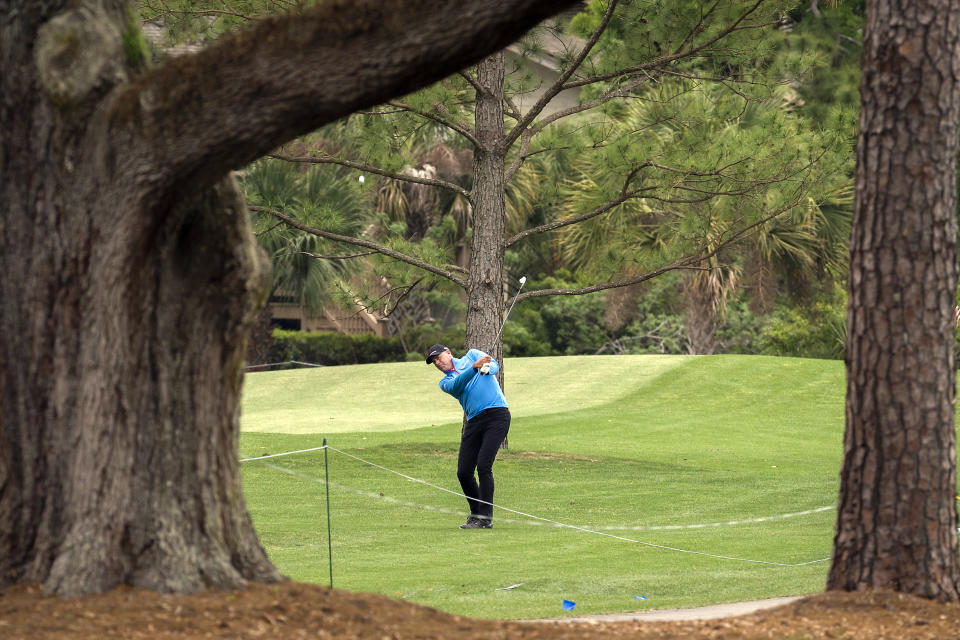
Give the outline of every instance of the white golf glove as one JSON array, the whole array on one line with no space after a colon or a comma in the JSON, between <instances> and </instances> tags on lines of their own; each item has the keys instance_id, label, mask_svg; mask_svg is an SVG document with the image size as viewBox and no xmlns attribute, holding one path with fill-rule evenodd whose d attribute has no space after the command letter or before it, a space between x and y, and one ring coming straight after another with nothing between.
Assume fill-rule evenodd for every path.
<instances>
[{"instance_id":1,"label":"white golf glove","mask_svg":"<svg viewBox=\"0 0 960 640\"><path fill-rule=\"evenodd\" d=\"M480 367L479 372L482 375L488 375L489 373L490 368L490 364L489 362L484 364Z\"/></svg>"}]
</instances>

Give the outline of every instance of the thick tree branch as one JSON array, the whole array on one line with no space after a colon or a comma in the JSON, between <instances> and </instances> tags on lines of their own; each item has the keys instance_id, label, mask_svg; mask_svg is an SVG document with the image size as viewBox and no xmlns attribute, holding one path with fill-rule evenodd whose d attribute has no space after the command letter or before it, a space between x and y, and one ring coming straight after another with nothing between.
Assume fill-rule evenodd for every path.
<instances>
[{"instance_id":1,"label":"thick tree branch","mask_svg":"<svg viewBox=\"0 0 960 640\"><path fill-rule=\"evenodd\" d=\"M268 213L289 225L300 230L326 239L362 247L429 272L447 279L465 288L467 284L466 280L463 276L394 250L374 242L358 238L346 236L307 226L279 211L258 206L249 206L251 210Z\"/></svg>"},{"instance_id":2,"label":"thick tree branch","mask_svg":"<svg viewBox=\"0 0 960 640\"><path fill-rule=\"evenodd\" d=\"M122 164L107 157L113 171L135 173L140 180L162 193L188 185L193 189L206 187L287 141L358 110L382 103L438 81L517 39L529 28L574 2L566 0L330 0L302 13L266 19L246 30L225 36L202 51L173 58L115 89L102 122L120 148L147 148L148 158L125 157Z\"/></svg>"},{"instance_id":3,"label":"thick tree branch","mask_svg":"<svg viewBox=\"0 0 960 640\"><path fill-rule=\"evenodd\" d=\"M292 156L275 153L267 155L269 157L289 162L305 164L334 164L347 167L401 181L427 185L447 189L462 195L470 201L471 197L470 192L458 185L448 181L418 177L401 173L393 172L370 165L336 158L326 154L319 156Z\"/></svg>"}]
</instances>

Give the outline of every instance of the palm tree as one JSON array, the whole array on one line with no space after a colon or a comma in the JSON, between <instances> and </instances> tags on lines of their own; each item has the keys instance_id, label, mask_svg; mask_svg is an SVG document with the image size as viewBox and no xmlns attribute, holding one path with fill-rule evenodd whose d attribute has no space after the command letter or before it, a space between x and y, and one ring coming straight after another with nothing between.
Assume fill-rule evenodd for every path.
<instances>
[{"instance_id":1,"label":"palm tree","mask_svg":"<svg viewBox=\"0 0 960 640\"><path fill-rule=\"evenodd\" d=\"M841 181L826 191L819 202L811 199L789 216L772 220L758 228L753 241L744 249L744 286L748 289L751 308L754 312L762 314L769 312L778 293L783 289L794 299L803 298L814 280L842 278L846 272L848 242L852 213L854 191L852 181Z\"/></svg>"},{"instance_id":2,"label":"palm tree","mask_svg":"<svg viewBox=\"0 0 960 640\"><path fill-rule=\"evenodd\" d=\"M242 182L251 210L255 232L260 245L271 258L274 279L272 293L290 299L310 313L315 313L334 301L337 284L347 279L357 271L358 265L341 254L342 249L318 237L278 223L273 216L261 211L266 208L282 211L298 218L346 234L359 234L371 216L370 206L367 197L352 178L343 169L327 166L316 166L305 169L280 161L267 158L256 162L243 173Z\"/></svg>"},{"instance_id":3,"label":"palm tree","mask_svg":"<svg viewBox=\"0 0 960 640\"><path fill-rule=\"evenodd\" d=\"M849 228L848 183L838 171L831 177L835 160L821 150L829 144L820 136L805 130L780 99L741 100L714 86L678 80L664 82L656 93L640 96L604 125L593 146L603 146L604 154L592 153L578 165L578 176L566 184L560 217L570 216L608 198L620 186L609 179L632 168L634 180L630 187L643 189L648 196L625 203L607 215L564 229L560 239L566 261L574 267L595 271L626 273L641 272L679 255L698 253L708 258L683 278L689 352L712 353L715 348L714 329L729 296L742 284L741 272L746 261L749 280L758 296L772 293L771 284L761 276L776 269L787 270L794 278L809 277L818 269L836 270L842 262L844 228ZM750 242L727 246L734 229L749 229ZM799 179L800 172L817 160L823 165L817 173Z\"/></svg>"}]
</instances>

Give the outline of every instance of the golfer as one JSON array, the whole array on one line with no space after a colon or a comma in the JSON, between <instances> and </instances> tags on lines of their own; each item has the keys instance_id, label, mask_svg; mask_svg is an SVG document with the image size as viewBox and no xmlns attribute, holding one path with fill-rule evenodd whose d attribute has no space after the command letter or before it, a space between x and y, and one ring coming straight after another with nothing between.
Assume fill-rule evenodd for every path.
<instances>
[{"instance_id":1,"label":"golfer","mask_svg":"<svg viewBox=\"0 0 960 640\"><path fill-rule=\"evenodd\" d=\"M509 430L511 417L506 400L495 377L499 369L498 363L482 351L471 348L462 358L454 358L448 347L435 343L427 352L426 363L435 365L445 375L438 385L443 391L453 396L460 402L467 417L467 424L462 434L458 460L457 475L470 510L470 515L461 529L492 529L492 507L494 492L494 480L492 468L498 450Z\"/></svg>"}]
</instances>

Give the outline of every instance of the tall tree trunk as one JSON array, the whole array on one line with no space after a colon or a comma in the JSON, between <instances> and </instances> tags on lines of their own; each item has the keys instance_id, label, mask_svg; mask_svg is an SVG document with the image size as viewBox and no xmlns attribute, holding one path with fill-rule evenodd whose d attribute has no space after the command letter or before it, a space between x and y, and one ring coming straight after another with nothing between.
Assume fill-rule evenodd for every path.
<instances>
[{"instance_id":1,"label":"tall tree trunk","mask_svg":"<svg viewBox=\"0 0 960 640\"><path fill-rule=\"evenodd\" d=\"M956 159L960 57L960 8L951 0L898 0L868 2L861 88L862 108L857 152L856 195L850 258L847 369L846 431L834 551L826 587L845 590L890 589L945 601L959 600L958 581L954 409L955 382L953 301L957 280L956 249Z\"/></svg>"},{"instance_id":2,"label":"tall tree trunk","mask_svg":"<svg viewBox=\"0 0 960 640\"><path fill-rule=\"evenodd\" d=\"M497 53L482 60L478 65L477 79L482 91L477 91L475 112L476 136L479 145L475 152L473 169L474 181L472 193L474 219L470 264L466 325L466 347L481 349L501 362L502 350L500 344L494 344L505 311L504 296L505 211L504 196L505 174L504 123L503 118L504 62L503 53Z\"/></svg>"},{"instance_id":3,"label":"tall tree trunk","mask_svg":"<svg viewBox=\"0 0 960 640\"><path fill-rule=\"evenodd\" d=\"M475 120L476 138L479 144L474 153L472 202L474 223L470 258L466 321L466 348L476 348L488 353L502 365L496 379L503 389L504 375L502 341L497 336L505 311L504 295L505 213L504 191L505 187L505 160L503 108L505 67L503 53L498 52L482 60L477 68L478 89L475 104ZM509 443L506 437L500 447L507 448Z\"/></svg>"},{"instance_id":4,"label":"tall tree trunk","mask_svg":"<svg viewBox=\"0 0 960 640\"><path fill-rule=\"evenodd\" d=\"M280 580L258 542L244 505L238 460L239 402L246 337L267 289L268 264L254 244L244 203L229 173L289 140L357 110L424 87L518 37L525 29L568 4L536 0L331 0L298 14L264 21L202 50L149 69L136 69L136 52L123 46L138 41L131 9L123 0L11 1L0 4L0 232L0 560L0 584L41 581L48 591L64 595L91 593L124 583L168 592L241 586L245 580ZM487 275L498 293L501 272L491 267Z\"/></svg>"}]
</instances>

